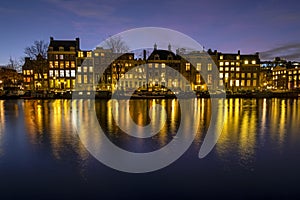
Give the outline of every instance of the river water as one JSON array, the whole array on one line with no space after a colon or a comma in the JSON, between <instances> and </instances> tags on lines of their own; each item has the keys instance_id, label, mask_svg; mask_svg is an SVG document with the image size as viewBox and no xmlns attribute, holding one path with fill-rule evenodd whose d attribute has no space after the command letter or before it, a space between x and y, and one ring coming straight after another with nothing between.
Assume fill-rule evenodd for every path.
<instances>
[{"instance_id":1,"label":"river water","mask_svg":"<svg viewBox=\"0 0 300 200\"><path fill-rule=\"evenodd\" d=\"M159 170L147 173L126 173L111 168L96 159L87 149L84 140L90 140L88 136L79 136L77 124L81 122L73 119L76 111L72 105L81 106L90 105L92 100L0 100L0 183L1 199L29 198L34 199L159 199L209 199L216 198L247 199L255 199L271 198L275 199L290 198L299 198L300 168L300 100L296 99L225 99L225 109L221 116L223 121L222 132L216 145L208 155L199 160L198 154L211 122L212 110L210 99L194 99L192 106L196 107L199 115L198 126L195 136L191 145L183 155L174 162ZM150 152L161 148L176 140L176 134L180 125L189 127L194 121L190 119L181 120L182 116L179 103L174 99L131 100L128 105L116 110L112 108L112 101L104 100L93 101L92 107L95 111L98 122L111 142L125 150L138 153ZM160 132L149 138L135 138L127 134L118 125L130 126L129 119L142 126L155 122L155 118L159 118L156 123L160 123L161 116L166 122L160 128ZM156 104L161 105L166 111L149 116L149 110ZM101 137L95 136L91 140L102 142ZM82 123L90 118L87 114ZM144 134L138 130L136 134ZM114 118L118 118L118 123Z\"/></svg>"}]
</instances>

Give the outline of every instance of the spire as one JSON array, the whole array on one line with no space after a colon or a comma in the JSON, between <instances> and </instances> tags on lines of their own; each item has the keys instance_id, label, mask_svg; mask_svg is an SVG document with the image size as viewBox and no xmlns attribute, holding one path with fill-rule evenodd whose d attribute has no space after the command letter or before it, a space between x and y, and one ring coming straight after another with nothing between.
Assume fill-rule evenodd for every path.
<instances>
[{"instance_id":1,"label":"spire","mask_svg":"<svg viewBox=\"0 0 300 200\"><path fill-rule=\"evenodd\" d=\"M169 42L168 49L170 52L171 50L171 44Z\"/></svg>"},{"instance_id":2,"label":"spire","mask_svg":"<svg viewBox=\"0 0 300 200\"><path fill-rule=\"evenodd\" d=\"M154 50L157 50L157 44L155 42L154 46Z\"/></svg>"}]
</instances>

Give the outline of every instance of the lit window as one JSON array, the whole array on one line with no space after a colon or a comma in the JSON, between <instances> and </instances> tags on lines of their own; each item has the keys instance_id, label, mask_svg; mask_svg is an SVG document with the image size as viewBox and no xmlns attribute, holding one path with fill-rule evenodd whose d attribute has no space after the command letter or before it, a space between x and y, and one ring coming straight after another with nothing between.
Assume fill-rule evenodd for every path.
<instances>
[{"instance_id":1,"label":"lit window","mask_svg":"<svg viewBox=\"0 0 300 200\"><path fill-rule=\"evenodd\" d=\"M229 67L225 67L225 71L229 71Z\"/></svg>"},{"instance_id":2,"label":"lit window","mask_svg":"<svg viewBox=\"0 0 300 200\"><path fill-rule=\"evenodd\" d=\"M241 76L243 78L245 78L245 73L242 73Z\"/></svg>"},{"instance_id":3,"label":"lit window","mask_svg":"<svg viewBox=\"0 0 300 200\"><path fill-rule=\"evenodd\" d=\"M148 66L150 68L152 68L152 63L149 63Z\"/></svg>"},{"instance_id":4,"label":"lit window","mask_svg":"<svg viewBox=\"0 0 300 200\"><path fill-rule=\"evenodd\" d=\"M102 52L100 55L101 55L102 57L106 55Z\"/></svg>"},{"instance_id":5,"label":"lit window","mask_svg":"<svg viewBox=\"0 0 300 200\"><path fill-rule=\"evenodd\" d=\"M229 62L225 62L225 65L228 66L229 64Z\"/></svg>"},{"instance_id":6,"label":"lit window","mask_svg":"<svg viewBox=\"0 0 300 200\"><path fill-rule=\"evenodd\" d=\"M60 54L62 55L59 55L59 57L62 61L64 59L64 55Z\"/></svg>"},{"instance_id":7,"label":"lit window","mask_svg":"<svg viewBox=\"0 0 300 200\"><path fill-rule=\"evenodd\" d=\"M257 73L253 73L253 78L257 79L255 78L257 78Z\"/></svg>"},{"instance_id":8,"label":"lit window","mask_svg":"<svg viewBox=\"0 0 300 200\"><path fill-rule=\"evenodd\" d=\"M257 81L255 80L253 80L253 85L254 87L257 86Z\"/></svg>"},{"instance_id":9,"label":"lit window","mask_svg":"<svg viewBox=\"0 0 300 200\"><path fill-rule=\"evenodd\" d=\"M80 66L79 66L77 71L80 72L82 71Z\"/></svg>"},{"instance_id":10,"label":"lit window","mask_svg":"<svg viewBox=\"0 0 300 200\"><path fill-rule=\"evenodd\" d=\"M237 66L236 71L240 71L240 68L238 67Z\"/></svg>"},{"instance_id":11,"label":"lit window","mask_svg":"<svg viewBox=\"0 0 300 200\"><path fill-rule=\"evenodd\" d=\"M247 86L251 86L251 80L247 80Z\"/></svg>"},{"instance_id":12,"label":"lit window","mask_svg":"<svg viewBox=\"0 0 300 200\"><path fill-rule=\"evenodd\" d=\"M162 63L161 66L163 68L165 68L165 63Z\"/></svg>"},{"instance_id":13,"label":"lit window","mask_svg":"<svg viewBox=\"0 0 300 200\"><path fill-rule=\"evenodd\" d=\"M49 70L49 76L52 77L53 77L53 70Z\"/></svg>"},{"instance_id":14,"label":"lit window","mask_svg":"<svg viewBox=\"0 0 300 200\"><path fill-rule=\"evenodd\" d=\"M201 68L202 64L201 63L197 63L197 71L201 71Z\"/></svg>"},{"instance_id":15,"label":"lit window","mask_svg":"<svg viewBox=\"0 0 300 200\"><path fill-rule=\"evenodd\" d=\"M53 68L53 62L51 61L49 61L49 67L52 68Z\"/></svg>"},{"instance_id":16,"label":"lit window","mask_svg":"<svg viewBox=\"0 0 300 200\"><path fill-rule=\"evenodd\" d=\"M240 66L240 62L236 62L236 66Z\"/></svg>"},{"instance_id":17,"label":"lit window","mask_svg":"<svg viewBox=\"0 0 300 200\"><path fill-rule=\"evenodd\" d=\"M73 61L71 61L71 68L75 68L75 62Z\"/></svg>"},{"instance_id":18,"label":"lit window","mask_svg":"<svg viewBox=\"0 0 300 200\"><path fill-rule=\"evenodd\" d=\"M88 72L87 71L87 66L84 66L83 69L84 73Z\"/></svg>"},{"instance_id":19,"label":"lit window","mask_svg":"<svg viewBox=\"0 0 300 200\"><path fill-rule=\"evenodd\" d=\"M83 57L83 52L81 51L78 52L78 57L81 58L79 57Z\"/></svg>"},{"instance_id":20,"label":"lit window","mask_svg":"<svg viewBox=\"0 0 300 200\"><path fill-rule=\"evenodd\" d=\"M60 68L64 68L64 62L62 60L60 63Z\"/></svg>"},{"instance_id":21,"label":"lit window","mask_svg":"<svg viewBox=\"0 0 300 200\"><path fill-rule=\"evenodd\" d=\"M236 73L236 78L239 78L240 76L240 74L238 73Z\"/></svg>"},{"instance_id":22,"label":"lit window","mask_svg":"<svg viewBox=\"0 0 300 200\"><path fill-rule=\"evenodd\" d=\"M250 61L246 60L245 59L244 64L249 64L249 62Z\"/></svg>"},{"instance_id":23,"label":"lit window","mask_svg":"<svg viewBox=\"0 0 300 200\"><path fill-rule=\"evenodd\" d=\"M190 71L190 63L186 63L186 71Z\"/></svg>"},{"instance_id":24,"label":"lit window","mask_svg":"<svg viewBox=\"0 0 300 200\"><path fill-rule=\"evenodd\" d=\"M84 75L84 83L87 84L88 82L88 80L87 75Z\"/></svg>"},{"instance_id":25,"label":"lit window","mask_svg":"<svg viewBox=\"0 0 300 200\"><path fill-rule=\"evenodd\" d=\"M37 79L38 79L38 74L34 74L34 78Z\"/></svg>"},{"instance_id":26,"label":"lit window","mask_svg":"<svg viewBox=\"0 0 300 200\"><path fill-rule=\"evenodd\" d=\"M251 78L251 73L247 73L247 78Z\"/></svg>"},{"instance_id":27,"label":"lit window","mask_svg":"<svg viewBox=\"0 0 300 200\"><path fill-rule=\"evenodd\" d=\"M159 66L159 64L157 63L155 63L155 68L158 68Z\"/></svg>"},{"instance_id":28,"label":"lit window","mask_svg":"<svg viewBox=\"0 0 300 200\"><path fill-rule=\"evenodd\" d=\"M87 57L92 57L92 52L87 52Z\"/></svg>"},{"instance_id":29,"label":"lit window","mask_svg":"<svg viewBox=\"0 0 300 200\"><path fill-rule=\"evenodd\" d=\"M70 77L70 71L68 70L66 70L66 77Z\"/></svg>"},{"instance_id":30,"label":"lit window","mask_svg":"<svg viewBox=\"0 0 300 200\"><path fill-rule=\"evenodd\" d=\"M252 60L251 64L252 62L252 64L256 64L256 60Z\"/></svg>"},{"instance_id":31,"label":"lit window","mask_svg":"<svg viewBox=\"0 0 300 200\"><path fill-rule=\"evenodd\" d=\"M245 86L245 80L241 80L241 86Z\"/></svg>"},{"instance_id":32,"label":"lit window","mask_svg":"<svg viewBox=\"0 0 300 200\"><path fill-rule=\"evenodd\" d=\"M212 64L210 63L208 63L208 71L212 71Z\"/></svg>"},{"instance_id":33,"label":"lit window","mask_svg":"<svg viewBox=\"0 0 300 200\"><path fill-rule=\"evenodd\" d=\"M60 77L64 77L64 70L60 70Z\"/></svg>"},{"instance_id":34,"label":"lit window","mask_svg":"<svg viewBox=\"0 0 300 200\"><path fill-rule=\"evenodd\" d=\"M219 77L222 78L223 78L223 73L220 73Z\"/></svg>"},{"instance_id":35,"label":"lit window","mask_svg":"<svg viewBox=\"0 0 300 200\"><path fill-rule=\"evenodd\" d=\"M71 77L75 77L75 70L71 70Z\"/></svg>"},{"instance_id":36,"label":"lit window","mask_svg":"<svg viewBox=\"0 0 300 200\"><path fill-rule=\"evenodd\" d=\"M229 73L225 73L225 78L228 78L229 77Z\"/></svg>"},{"instance_id":37,"label":"lit window","mask_svg":"<svg viewBox=\"0 0 300 200\"><path fill-rule=\"evenodd\" d=\"M57 70L55 70L55 77L58 77L59 75L59 71Z\"/></svg>"},{"instance_id":38,"label":"lit window","mask_svg":"<svg viewBox=\"0 0 300 200\"><path fill-rule=\"evenodd\" d=\"M99 56L99 53L96 53L93 55L98 56Z\"/></svg>"},{"instance_id":39,"label":"lit window","mask_svg":"<svg viewBox=\"0 0 300 200\"><path fill-rule=\"evenodd\" d=\"M236 57L236 60L239 60L240 58L240 56L238 54Z\"/></svg>"},{"instance_id":40,"label":"lit window","mask_svg":"<svg viewBox=\"0 0 300 200\"><path fill-rule=\"evenodd\" d=\"M65 67L68 68L69 68L69 61L66 61L65 63Z\"/></svg>"},{"instance_id":41,"label":"lit window","mask_svg":"<svg viewBox=\"0 0 300 200\"><path fill-rule=\"evenodd\" d=\"M220 62L220 66L224 66L224 62Z\"/></svg>"},{"instance_id":42,"label":"lit window","mask_svg":"<svg viewBox=\"0 0 300 200\"><path fill-rule=\"evenodd\" d=\"M77 77L77 81L80 85L82 82L82 77L83 76L79 75Z\"/></svg>"},{"instance_id":43,"label":"lit window","mask_svg":"<svg viewBox=\"0 0 300 200\"><path fill-rule=\"evenodd\" d=\"M220 60L224 59L223 58L223 55L220 55Z\"/></svg>"},{"instance_id":44,"label":"lit window","mask_svg":"<svg viewBox=\"0 0 300 200\"><path fill-rule=\"evenodd\" d=\"M230 71L234 71L235 69L236 68L232 67L231 66Z\"/></svg>"},{"instance_id":45,"label":"lit window","mask_svg":"<svg viewBox=\"0 0 300 200\"><path fill-rule=\"evenodd\" d=\"M231 62L231 65L235 65L235 62Z\"/></svg>"},{"instance_id":46,"label":"lit window","mask_svg":"<svg viewBox=\"0 0 300 200\"><path fill-rule=\"evenodd\" d=\"M93 72L93 67L91 65L89 68L89 72Z\"/></svg>"},{"instance_id":47,"label":"lit window","mask_svg":"<svg viewBox=\"0 0 300 200\"><path fill-rule=\"evenodd\" d=\"M223 86L223 80L220 80L219 83L220 86Z\"/></svg>"},{"instance_id":48,"label":"lit window","mask_svg":"<svg viewBox=\"0 0 300 200\"><path fill-rule=\"evenodd\" d=\"M223 71L223 67L220 67L220 71Z\"/></svg>"},{"instance_id":49,"label":"lit window","mask_svg":"<svg viewBox=\"0 0 300 200\"><path fill-rule=\"evenodd\" d=\"M212 75L210 74L209 73L208 78L207 80L208 84L212 84Z\"/></svg>"},{"instance_id":50,"label":"lit window","mask_svg":"<svg viewBox=\"0 0 300 200\"><path fill-rule=\"evenodd\" d=\"M55 61L54 67L57 68L58 68L58 61Z\"/></svg>"},{"instance_id":51,"label":"lit window","mask_svg":"<svg viewBox=\"0 0 300 200\"><path fill-rule=\"evenodd\" d=\"M238 88L240 85L240 81L238 80L236 80L236 84L235 84Z\"/></svg>"}]
</instances>

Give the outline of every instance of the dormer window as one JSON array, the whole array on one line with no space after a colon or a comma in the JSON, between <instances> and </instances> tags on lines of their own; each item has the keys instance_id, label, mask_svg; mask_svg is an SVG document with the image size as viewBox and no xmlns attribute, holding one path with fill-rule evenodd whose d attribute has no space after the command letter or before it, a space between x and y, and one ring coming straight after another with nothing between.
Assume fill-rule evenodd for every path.
<instances>
[{"instance_id":1,"label":"dormer window","mask_svg":"<svg viewBox=\"0 0 300 200\"><path fill-rule=\"evenodd\" d=\"M173 58L173 57L170 53L167 58L167 60L172 60Z\"/></svg>"},{"instance_id":2,"label":"dormer window","mask_svg":"<svg viewBox=\"0 0 300 200\"><path fill-rule=\"evenodd\" d=\"M75 47L70 47L70 51L75 51Z\"/></svg>"},{"instance_id":3,"label":"dormer window","mask_svg":"<svg viewBox=\"0 0 300 200\"><path fill-rule=\"evenodd\" d=\"M159 60L160 59L158 54L157 53L154 57L154 60Z\"/></svg>"},{"instance_id":4,"label":"dormer window","mask_svg":"<svg viewBox=\"0 0 300 200\"><path fill-rule=\"evenodd\" d=\"M59 51L64 51L64 47L59 47Z\"/></svg>"}]
</instances>

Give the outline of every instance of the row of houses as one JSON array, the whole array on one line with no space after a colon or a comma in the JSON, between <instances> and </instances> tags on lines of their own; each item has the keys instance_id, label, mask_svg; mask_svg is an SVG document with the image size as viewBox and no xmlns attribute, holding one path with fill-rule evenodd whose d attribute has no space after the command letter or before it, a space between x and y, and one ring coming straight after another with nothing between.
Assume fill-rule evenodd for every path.
<instances>
[{"instance_id":1,"label":"row of houses","mask_svg":"<svg viewBox=\"0 0 300 200\"><path fill-rule=\"evenodd\" d=\"M47 60L40 55L35 59L26 58L22 70L24 86L25 90L35 90L54 91L59 92L77 90L101 90L112 91L119 89L126 91L138 90L159 91L170 89L184 91L204 91L210 89L216 90L224 88L231 91L250 90L254 90L259 89L264 86L261 81L260 59L258 53L245 55L239 52L228 54L215 51L198 51L182 52L178 50L173 52L170 44L167 49L159 49L156 44L147 58L145 50L142 58L137 59L134 53L115 53L110 50L99 47L93 50L81 50L80 45L80 39L70 40L55 40L51 37L48 49Z\"/></svg>"}]
</instances>

